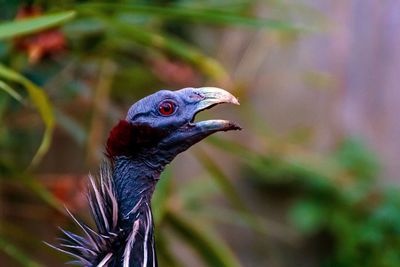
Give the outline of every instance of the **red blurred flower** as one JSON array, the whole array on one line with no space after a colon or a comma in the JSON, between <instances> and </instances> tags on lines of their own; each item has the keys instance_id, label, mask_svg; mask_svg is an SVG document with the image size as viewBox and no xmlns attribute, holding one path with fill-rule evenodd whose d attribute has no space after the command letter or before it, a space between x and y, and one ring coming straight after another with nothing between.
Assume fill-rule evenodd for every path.
<instances>
[{"instance_id":1,"label":"red blurred flower","mask_svg":"<svg viewBox=\"0 0 400 267\"><path fill-rule=\"evenodd\" d=\"M86 189L87 180L85 176L81 175L65 174L61 175L57 175L47 174L40 177L43 184L59 201L67 206L70 210L74 211L86 208L86 201L84 193Z\"/></svg>"},{"instance_id":2,"label":"red blurred flower","mask_svg":"<svg viewBox=\"0 0 400 267\"><path fill-rule=\"evenodd\" d=\"M29 63L36 63L44 57L50 55L63 51L65 47L66 43L65 37L62 32L58 30L53 28L53 29L46 30L26 36L15 38L14 43L16 48L22 51L26 51L28 55ZM43 13L41 7L32 5L30 6L24 6L19 9L16 16L16 21L23 18L39 16Z\"/></svg>"}]
</instances>

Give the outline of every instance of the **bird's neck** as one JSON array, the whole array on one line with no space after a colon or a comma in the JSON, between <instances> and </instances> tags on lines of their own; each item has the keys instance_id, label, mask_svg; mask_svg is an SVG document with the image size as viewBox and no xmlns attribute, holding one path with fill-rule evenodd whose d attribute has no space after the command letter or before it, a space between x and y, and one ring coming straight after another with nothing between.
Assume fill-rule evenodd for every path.
<instances>
[{"instance_id":1,"label":"bird's neck","mask_svg":"<svg viewBox=\"0 0 400 267\"><path fill-rule=\"evenodd\" d=\"M157 182L164 167L164 164L155 164L149 161L140 158L118 157L114 162L114 167L113 178L119 209L119 215L121 226L131 227L138 213L143 213L143 209L145 206L150 207L151 199Z\"/></svg>"},{"instance_id":2,"label":"bird's neck","mask_svg":"<svg viewBox=\"0 0 400 267\"><path fill-rule=\"evenodd\" d=\"M109 266L128 266L132 267L153 266L157 266L157 259L155 249L152 212L151 211L151 199L158 179L164 165L152 163L139 158L121 156L113 159L113 180L114 192L118 205L118 230L119 240L118 244L124 244L116 246L116 255L119 255L114 259L124 259Z\"/></svg>"}]
</instances>

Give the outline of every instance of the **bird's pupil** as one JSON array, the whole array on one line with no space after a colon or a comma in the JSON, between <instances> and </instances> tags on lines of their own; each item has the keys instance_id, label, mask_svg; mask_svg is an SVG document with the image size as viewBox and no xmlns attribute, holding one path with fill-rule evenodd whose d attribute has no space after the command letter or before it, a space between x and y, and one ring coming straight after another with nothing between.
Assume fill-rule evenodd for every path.
<instances>
[{"instance_id":1,"label":"bird's pupil","mask_svg":"<svg viewBox=\"0 0 400 267\"><path fill-rule=\"evenodd\" d=\"M165 112L169 112L171 108L170 104L167 104L163 107Z\"/></svg>"},{"instance_id":2,"label":"bird's pupil","mask_svg":"<svg viewBox=\"0 0 400 267\"><path fill-rule=\"evenodd\" d=\"M164 115L169 115L173 113L173 107L172 103L166 102L168 103L165 103L161 104L160 108L160 112Z\"/></svg>"}]
</instances>

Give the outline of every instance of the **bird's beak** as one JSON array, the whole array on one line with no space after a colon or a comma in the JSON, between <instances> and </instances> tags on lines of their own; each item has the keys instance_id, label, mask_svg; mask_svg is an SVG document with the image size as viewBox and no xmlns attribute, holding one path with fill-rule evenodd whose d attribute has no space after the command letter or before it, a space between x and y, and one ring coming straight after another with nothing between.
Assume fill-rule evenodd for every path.
<instances>
[{"instance_id":1,"label":"bird's beak","mask_svg":"<svg viewBox=\"0 0 400 267\"><path fill-rule=\"evenodd\" d=\"M194 121L196 114L204 110L209 109L216 105L224 103L228 103L238 105L240 105L238 99L230 93L225 90L219 88L213 87L203 87L197 88L192 90L191 97L198 98L192 120L189 125L195 126L199 132L209 133L210 134L214 132L219 131L240 130L241 128L236 124L232 122L225 120L210 120L195 122Z\"/></svg>"},{"instance_id":2,"label":"bird's beak","mask_svg":"<svg viewBox=\"0 0 400 267\"><path fill-rule=\"evenodd\" d=\"M236 105L240 105L240 104L237 98L235 97L230 93L220 88L214 87L201 87L203 88L198 88L193 91L196 94L203 98L198 104L197 107L198 111L200 111L211 107L217 104L226 103L231 103Z\"/></svg>"},{"instance_id":3,"label":"bird's beak","mask_svg":"<svg viewBox=\"0 0 400 267\"><path fill-rule=\"evenodd\" d=\"M185 150L210 135L217 132L222 131L239 130L242 128L235 123L225 120L208 120L195 122L195 118L196 114L206 109L208 109L216 105L224 103L231 103L237 105L239 105L238 99L228 92L222 89L214 87L203 87L201 88L187 88L179 90L178 92L185 100L191 108L188 115L188 122L180 127L179 130L170 135L160 143L160 149L168 151L170 156L174 156Z\"/></svg>"}]
</instances>

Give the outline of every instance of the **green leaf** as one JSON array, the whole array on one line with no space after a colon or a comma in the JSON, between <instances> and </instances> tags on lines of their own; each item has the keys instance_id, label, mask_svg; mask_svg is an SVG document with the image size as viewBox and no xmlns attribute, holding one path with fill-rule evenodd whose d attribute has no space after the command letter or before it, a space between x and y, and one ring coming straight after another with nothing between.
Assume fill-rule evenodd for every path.
<instances>
[{"instance_id":1,"label":"green leaf","mask_svg":"<svg viewBox=\"0 0 400 267\"><path fill-rule=\"evenodd\" d=\"M12 97L16 100L22 103L23 101L23 99L21 95L16 91L12 88L6 83L0 80L0 90L2 90L9 94Z\"/></svg>"},{"instance_id":2,"label":"green leaf","mask_svg":"<svg viewBox=\"0 0 400 267\"><path fill-rule=\"evenodd\" d=\"M3 237L0 236L0 250L11 257L18 262L23 266L28 267L39 267L43 266L32 259L26 254L13 244L11 243Z\"/></svg>"},{"instance_id":3,"label":"green leaf","mask_svg":"<svg viewBox=\"0 0 400 267\"><path fill-rule=\"evenodd\" d=\"M195 152L196 157L203 166L205 170L209 173L220 189L228 199L231 203L237 210L236 214L240 216L241 221L245 222L249 227L255 230L259 233L263 234L268 235L271 230L248 208L228 176L224 172L207 153L200 149L197 149Z\"/></svg>"},{"instance_id":4,"label":"green leaf","mask_svg":"<svg viewBox=\"0 0 400 267\"><path fill-rule=\"evenodd\" d=\"M165 235L163 231L159 231L157 235L156 234L157 254L160 266L178 267L182 267L184 266L177 258L173 253L168 239Z\"/></svg>"},{"instance_id":5,"label":"green leaf","mask_svg":"<svg viewBox=\"0 0 400 267\"><path fill-rule=\"evenodd\" d=\"M38 164L48 150L50 146L55 123L53 108L52 107L47 96L43 90L27 79L23 76L13 70L8 68L1 64L0 65L0 77L4 78L23 85L26 89L34 106L36 107L41 117L45 124L45 131L40 145L36 153L31 162L31 166L34 166Z\"/></svg>"},{"instance_id":6,"label":"green leaf","mask_svg":"<svg viewBox=\"0 0 400 267\"><path fill-rule=\"evenodd\" d=\"M314 200L304 200L297 202L290 212L290 217L293 223L295 224L296 228L305 233L309 234L319 230L321 225L322 225L326 216L324 208L318 203Z\"/></svg>"},{"instance_id":7,"label":"green leaf","mask_svg":"<svg viewBox=\"0 0 400 267\"><path fill-rule=\"evenodd\" d=\"M33 17L5 23L0 24L0 40L14 37L33 33L59 25L71 19L75 16L75 11L68 11L46 15L41 16L37 17Z\"/></svg>"},{"instance_id":8,"label":"green leaf","mask_svg":"<svg viewBox=\"0 0 400 267\"><path fill-rule=\"evenodd\" d=\"M78 6L78 9L85 11L85 10L102 9L105 11L114 10L120 10L129 11L138 14L143 14L151 16L155 16L165 18L169 18L178 19L186 21L227 25L238 25L256 27L266 27L281 30L293 30L296 28L290 24L280 21L269 19L264 19L245 16L229 12L227 12L217 9L207 9L193 8L174 6L162 6L135 4L96 3L91 3Z\"/></svg>"},{"instance_id":9,"label":"green leaf","mask_svg":"<svg viewBox=\"0 0 400 267\"><path fill-rule=\"evenodd\" d=\"M178 39L164 34L153 32L149 29L126 24L115 21L108 21L108 24L113 26L109 30L113 32L117 32L119 36L123 36L143 45L157 49L168 53L190 63L210 77L219 81L225 81L229 80L229 76L225 69L214 59L206 56L193 47Z\"/></svg>"},{"instance_id":10,"label":"green leaf","mask_svg":"<svg viewBox=\"0 0 400 267\"><path fill-rule=\"evenodd\" d=\"M220 193L221 190L215 181L206 173L196 176L189 180L182 183L177 187L177 191L175 194L179 198L183 205L186 209L195 210L202 208L206 208L205 204L207 200L211 199Z\"/></svg>"},{"instance_id":11,"label":"green leaf","mask_svg":"<svg viewBox=\"0 0 400 267\"><path fill-rule=\"evenodd\" d=\"M234 255L221 239L217 238L217 235L189 220L170 210L166 216L166 219L171 227L195 249L209 266L228 267L240 267L241 265Z\"/></svg>"},{"instance_id":12,"label":"green leaf","mask_svg":"<svg viewBox=\"0 0 400 267\"><path fill-rule=\"evenodd\" d=\"M248 212L248 208L246 207L239 194L228 177L225 174L220 167L216 164L214 160L210 158L208 154L199 148L195 151L195 155L198 160L200 164L202 164L204 168L211 176L218 185L221 190L235 207L243 212Z\"/></svg>"},{"instance_id":13,"label":"green leaf","mask_svg":"<svg viewBox=\"0 0 400 267\"><path fill-rule=\"evenodd\" d=\"M380 170L379 161L376 156L373 152L369 150L365 143L360 139L352 137L353 138L347 138L343 140L338 149L333 155L342 166L351 172L355 178L362 179L374 179L378 174Z\"/></svg>"}]
</instances>

